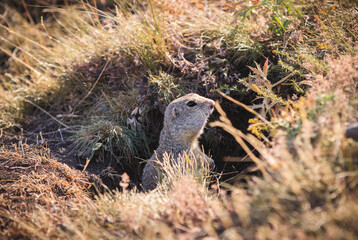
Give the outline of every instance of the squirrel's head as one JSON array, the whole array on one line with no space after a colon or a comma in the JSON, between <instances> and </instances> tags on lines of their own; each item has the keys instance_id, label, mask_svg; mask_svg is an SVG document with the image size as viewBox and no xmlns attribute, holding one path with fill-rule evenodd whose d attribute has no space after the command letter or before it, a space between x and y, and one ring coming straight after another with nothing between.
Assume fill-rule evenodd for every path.
<instances>
[{"instance_id":1,"label":"squirrel's head","mask_svg":"<svg viewBox=\"0 0 358 240\"><path fill-rule=\"evenodd\" d=\"M201 134L209 116L213 112L215 104L213 100L203 97L197 94L191 93L177 99L171 102L166 109L165 113L164 122L164 127L170 132L172 136L176 136L178 139L183 140L191 141L197 138Z\"/></svg>"}]
</instances>

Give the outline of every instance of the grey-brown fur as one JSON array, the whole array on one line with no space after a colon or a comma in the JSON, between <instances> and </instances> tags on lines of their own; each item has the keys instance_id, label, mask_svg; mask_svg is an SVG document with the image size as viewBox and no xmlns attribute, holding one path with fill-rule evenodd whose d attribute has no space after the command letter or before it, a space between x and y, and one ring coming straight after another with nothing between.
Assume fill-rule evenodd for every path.
<instances>
[{"instance_id":1,"label":"grey-brown fur","mask_svg":"<svg viewBox=\"0 0 358 240\"><path fill-rule=\"evenodd\" d=\"M157 165L151 161L155 161L158 157L158 161L162 161L164 152L173 154L174 159L184 152L186 152L194 155L197 160L204 156L205 160L209 163L212 168L214 164L213 160L206 156L199 147L198 138L202 134L208 118L212 112L215 104L213 100L202 97L197 94L190 93L171 102L166 109L164 117L164 125L160 135L159 145L156 151L145 165L142 176L142 185L144 190L146 191L154 189L157 185L158 181L158 176ZM196 102L196 105L191 107L187 103L191 101Z\"/></svg>"}]
</instances>

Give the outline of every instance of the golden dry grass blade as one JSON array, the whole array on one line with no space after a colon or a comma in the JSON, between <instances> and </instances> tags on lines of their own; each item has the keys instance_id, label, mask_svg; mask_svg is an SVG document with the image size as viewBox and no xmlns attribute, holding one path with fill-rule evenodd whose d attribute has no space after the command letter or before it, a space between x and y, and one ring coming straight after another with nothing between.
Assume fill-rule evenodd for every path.
<instances>
[{"instance_id":1,"label":"golden dry grass blade","mask_svg":"<svg viewBox=\"0 0 358 240\"><path fill-rule=\"evenodd\" d=\"M280 84L286 80L290 77L294 75L295 73L296 72L292 72L285 77L277 82L273 84L272 84L271 88L272 88Z\"/></svg>"},{"instance_id":2,"label":"golden dry grass blade","mask_svg":"<svg viewBox=\"0 0 358 240\"><path fill-rule=\"evenodd\" d=\"M236 100L220 91L218 91L218 93L229 100L242 107L249 112L253 114L259 118L261 120L268 125L268 126L273 127L273 125L258 113L246 105Z\"/></svg>"},{"instance_id":3,"label":"golden dry grass blade","mask_svg":"<svg viewBox=\"0 0 358 240\"><path fill-rule=\"evenodd\" d=\"M41 74L40 72L33 67L28 64L24 61L16 56L8 50L0 46L0 50L2 51L10 57L14 59L16 61L20 63L30 70L38 76L42 75Z\"/></svg>"},{"instance_id":4,"label":"golden dry grass blade","mask_svg":"<svg viewBox=\"0 0 358 240\"><path fill-rule=\"evenodd\" d=\"M105 71L107 66L110 61L110 59L108 59L105 64L104 67L103 67L101 72L95 82L91 88L87 93L85 97L84 97L78 102L77 106L79 106L91 93L95 87L102 76L104 72Z\"/></svg>"},{"instance_id":5,"label":"golden dry grass blade","mask_svg":"<svg viewBox=\"0 0 358 240\"><path fill-rule=\"evenodd\" d=\"M268 70L269 69L268 62L268 58L267 58L264 64L263 69L263 77L266 78L267 78Z\"/></svg>"}]
</instances>

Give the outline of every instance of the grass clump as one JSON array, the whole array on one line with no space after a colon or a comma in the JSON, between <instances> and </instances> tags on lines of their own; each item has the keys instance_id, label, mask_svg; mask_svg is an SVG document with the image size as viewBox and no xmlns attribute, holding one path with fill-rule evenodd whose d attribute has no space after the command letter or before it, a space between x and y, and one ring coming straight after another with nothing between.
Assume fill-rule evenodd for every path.
<instances>
[{"instance_id":1,"label":"grass clump","mask_svg":"<svg viewBox=\"0 0 358 240\"><path fill-rule=\"evenodd\" d=\"M111 121L93 120L93 123L82 128L74 136L73 148L77 155L79 157L88 161L92 160L95 156L97 161L112 163L119 165L121 169L127 171L132 170L138 175L139 157L148 158L149 153L146 136L144 132L138 124L135 129L131 129L123 124L121 125ZM137 161L129 160L137 158Z\"/></svg>"},{"instance_id":2,"label":"grass clump","mask_svg":"<svg viewBox=\"0 0 358 240\"><path fill-rule=\"evenodd\" d=\"M160 71L159 75L150 75L149 78L149 86L155 89L151 90L156 93L158 96L158 100L166 104L168 104L175 99L183 95L185 95L185 90L180 86L180 82L175 80L174 77L166 73Z\"/></svg>"},{"instance_id":3,"label":"grass clump","mask_svg":"<svg viewBox=\"0 0 358 240\"><path fill-rule=\"evenodd\" d=\"M181 180L191 178L204 187L209 185L210 179L209 175L210 173L209 166L204 157L204 155L198 159L192 154L184 152L183 155L179 155L178 159L173 159L173 156L170 154L164 154L162 163L161 161L154 161L158 167L159 171L159 190L167 191L171 189L174 183L179 182Z\"/></svg>"}]
</instances>

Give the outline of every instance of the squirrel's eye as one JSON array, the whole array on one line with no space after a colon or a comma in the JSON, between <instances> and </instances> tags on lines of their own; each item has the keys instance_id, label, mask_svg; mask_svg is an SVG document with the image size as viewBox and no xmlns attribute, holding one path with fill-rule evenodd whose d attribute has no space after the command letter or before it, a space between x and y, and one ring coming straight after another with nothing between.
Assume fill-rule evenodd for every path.
<instances>
[{"instance_id":1,"label":"squirrel's eye","mask_svg":"<svg viewBox=\"0 0 358 240\"><path fill-rule=\"evenodd\" d=\"M195 107L193 106L197 105L197 103L193 101L189 101L187 104L187 106L191 107Z\"/></svg>"}]
</instances>

